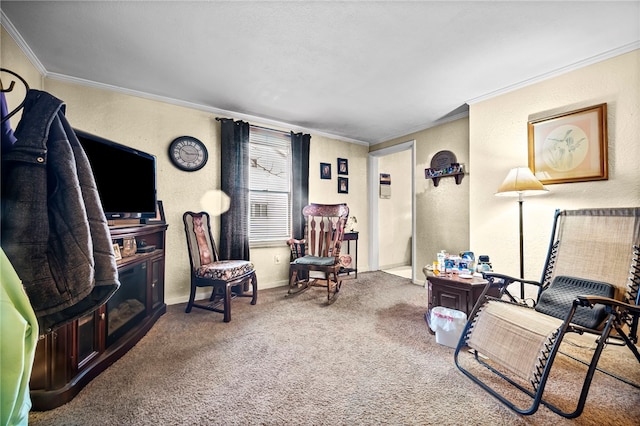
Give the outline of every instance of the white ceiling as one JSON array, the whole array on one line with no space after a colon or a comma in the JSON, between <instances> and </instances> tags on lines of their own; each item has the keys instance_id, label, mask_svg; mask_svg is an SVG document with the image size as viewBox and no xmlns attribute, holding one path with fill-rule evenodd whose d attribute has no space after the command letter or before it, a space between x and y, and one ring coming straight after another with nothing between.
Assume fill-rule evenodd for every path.
<instances>
[{"instance_id":1,"label":"white ceiling","mask_svg":"<svg viewBox=\"0 0 640 426\"><path fill-rule=\"evenodd\" d=\"M467 104L640 47L640 1L471 1L378 1L271 2L267 1L126 1L45 2L1 1L2 23L45 76L113 89L203 109L219 115L279 125L347 140L372 144L420 130L465 114Z\"/></svg>"}]
</instances>

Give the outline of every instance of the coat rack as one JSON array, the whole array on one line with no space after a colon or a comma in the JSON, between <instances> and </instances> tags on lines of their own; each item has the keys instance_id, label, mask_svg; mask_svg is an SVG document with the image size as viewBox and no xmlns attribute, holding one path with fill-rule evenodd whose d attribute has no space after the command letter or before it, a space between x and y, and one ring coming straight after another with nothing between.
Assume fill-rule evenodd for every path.
<instances>
[{"instance_id":1,"label":"coat rack","mask_svg":"<svg viewBox=\"0 0 640 426\"><path fill-rule=\"evenodd\" d=\"M5 72L11 74L16 77L22 82L25 87L25 95L30 89L28 83L18 74L10 70L4 68L0 68L0 72ZM24 107L25 100L23 100L18 106L5 116L1 120L2 124L14 115L21 109ZM9 87L5 89L4 85L0 78L0 90L2 93L9 92L13 90L15 85L15 81L11 80Z\"/></svg>"}]
</instances>

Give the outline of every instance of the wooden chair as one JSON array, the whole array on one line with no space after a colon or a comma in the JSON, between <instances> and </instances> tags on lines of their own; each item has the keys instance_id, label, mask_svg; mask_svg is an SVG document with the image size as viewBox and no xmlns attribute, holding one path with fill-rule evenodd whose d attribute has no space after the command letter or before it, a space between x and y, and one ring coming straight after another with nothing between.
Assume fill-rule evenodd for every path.
<instances>
[{"instance_id":1,"label":"wooden chair","mask_svg":"<svg viewBox=\"0 0 640 426\"><path fill-rule=\"evenodd\" d=\"M231 300L234 296L251 297L251 304L255 305L257 301L257 277L252 263L245 260L220 260L211 232L209 215L205 212L195 213L187 210L183 216L190 261L191 288L189 301L185 310L187 314L194 307L224 314L224 322L231 322ZM196 290L201 287L213 287L207 305L195 303ZM252 290L251 294L245 294L250 281L252 285ZM237 293L232 293L232 289L236 289Z\"/></svg>"},{"instance_id":2,"label":"wooden chair","mask_svg":"<svg viewBox=\"0 0 640 426\"><path fill-rule=\"evenodd\" d=\"M640 208L564 210L556 212L548 254L540 282L519 279L495 273L485 273L489 283L485 291L492 287L499 289L502 299L482 296L474 308L464 329L454 355L456 365L463 373L510 408L523 415L533 414L541 403L557 414L573 419L582 413L590 386L599 361L605 346L615 344L628 347L640 364L640 353L635 345L638 341L638 321L640 314ZM594 335L594 349L590 360L577 360L586 366L584 381L574 389L579 389L574 409L563 404L562 408L545 397L544 391L562 342L567 333ZM538 287L537 299L531 307L512 295L506 287L513 283ZM623 372L617 376L607 373L639 389ZM497 391L499 382L520 394L508 391ZM473 360L486 368L472 369ZM563 399L570 400L573 395L562 395Z\"/></svg>"},{"instance_id":3,"label":"wooden chair","mask_svg":"<svg viewBox=\"0 0 640 426\"><path fill-rule=\"evenodd\" d=\"M310 204L303 208L302 212L305 218L305 234L302 240L291 239L287 242L291 249L290 278L288 296L294 295L306 290L311 286L321 286L327 288L327 298L329 304L333 303L338 296L342 283L342 279L339 273L341 267L340 258L340 251L344 234L344 227L348 217L349 210L346 204L325 205L321 204Z\"/></svg>"}]
</instances>

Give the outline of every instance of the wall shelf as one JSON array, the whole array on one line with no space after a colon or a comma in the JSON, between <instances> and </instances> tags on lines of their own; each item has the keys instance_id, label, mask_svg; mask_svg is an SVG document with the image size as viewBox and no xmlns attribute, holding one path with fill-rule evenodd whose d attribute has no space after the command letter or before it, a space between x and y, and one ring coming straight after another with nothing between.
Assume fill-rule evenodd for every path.
<instances>
[{"instance_id":1,"label":"wall shelf","mask_svg":"<svg viewBox=\"0 0 640 426\"><path fill-rule=\"evenodd\" d=\"M452 151L443 150L435 154L431 160L430 167L425 169L425 179L432 179L435 187L439 185L441 177L454 177L457 185L461 183L465 173L463 164L458 163L455 155Z\"/></svg>"},{"instance_id":2,"label":"wall shelf","mask_svg":"<svg viewBox=\"0 0 640 426\"><path fill-rule=\"evenodd\" d=\"M427 177L428 179L432 179L435 187L439 186L440 179L446 177L454 177L457 185L459 185L464 177L465 173L463 172L458 172L454 173L450 173L444 174L437 176L431 177Z\"/></svg>"}]
</instances>

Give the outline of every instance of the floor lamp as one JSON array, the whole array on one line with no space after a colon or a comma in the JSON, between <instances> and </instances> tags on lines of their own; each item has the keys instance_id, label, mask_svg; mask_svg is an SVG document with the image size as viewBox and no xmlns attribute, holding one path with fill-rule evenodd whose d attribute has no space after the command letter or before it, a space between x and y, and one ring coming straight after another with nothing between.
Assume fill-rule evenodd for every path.
<instances>
[{"instance_id":1,"label":"floor lamp","mask_svg":"<svg viewBox=\"0 0 640 426\"><path fill-rule=\"evenodd\" d=\"M495 195L500 196L517 196L519 205L519 239L520 261L520 278L524 280L524 255L523 232L523 206L524 196L539 195L546 193L548 191L534 175L528 167L520 167L511 169ZM524 299L524 284L521 284L521 299Z\"/></svg>"}]
</instances>

